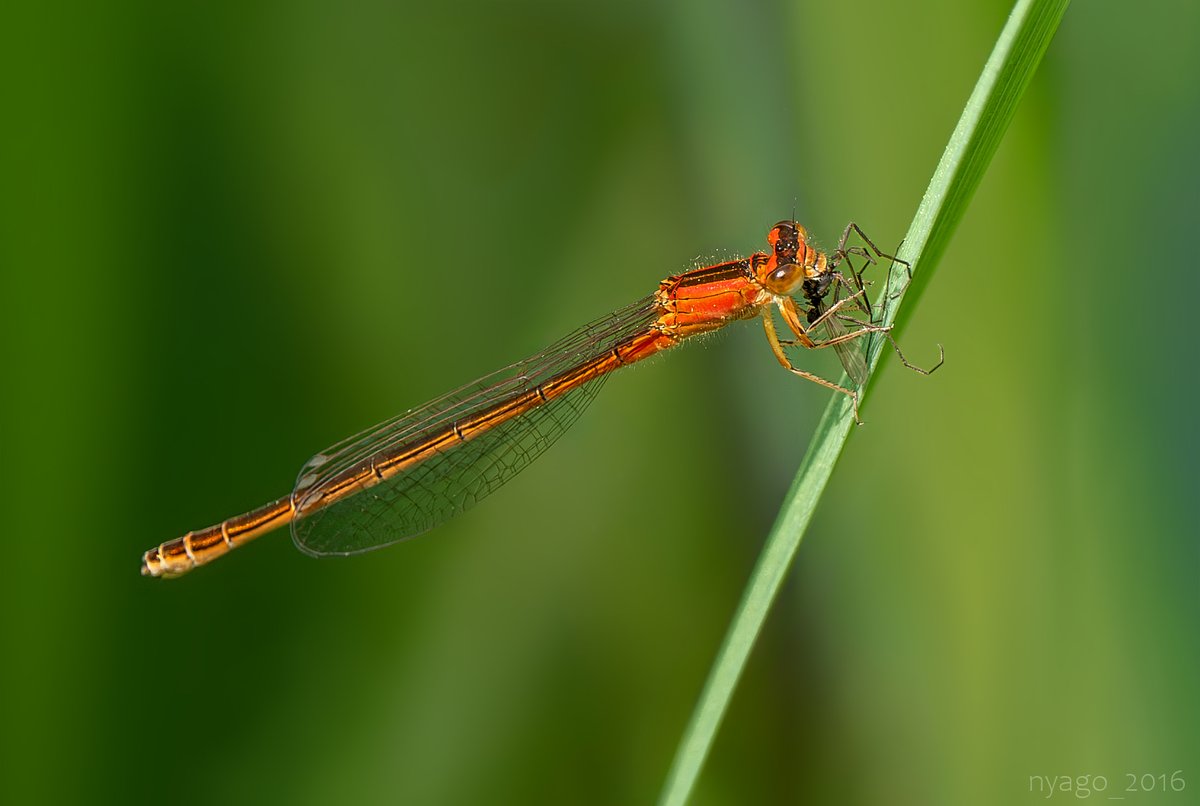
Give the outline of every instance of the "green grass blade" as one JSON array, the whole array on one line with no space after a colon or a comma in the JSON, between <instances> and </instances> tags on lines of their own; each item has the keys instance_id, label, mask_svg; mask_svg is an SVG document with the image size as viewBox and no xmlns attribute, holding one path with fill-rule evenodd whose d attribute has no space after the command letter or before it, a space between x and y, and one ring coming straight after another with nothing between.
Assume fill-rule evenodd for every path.
<instances>
[{"instance_id":1,"label":"green grass blade","mask_svg":"<svg viewBox=\"0 0 1200 806\"><path fill-rule=\"evenodd\" d=\"M1020 100L1056 30L1070 0L1019 0L1001 33L954 130L912 222L899 256L913 265L913 281L907 284L905 272L895 270L883 297L883 322L901 324L897 317L907 293L920 296L996 150ZM749 655L829 479L851 428L850 403L846 397L836 393L825 411L756 565L677 751L659 800L663 804L684 804L691 793ZM872 375L888 342L879 338L868 350L868 363Z\"/></svg>"}]
</instances>

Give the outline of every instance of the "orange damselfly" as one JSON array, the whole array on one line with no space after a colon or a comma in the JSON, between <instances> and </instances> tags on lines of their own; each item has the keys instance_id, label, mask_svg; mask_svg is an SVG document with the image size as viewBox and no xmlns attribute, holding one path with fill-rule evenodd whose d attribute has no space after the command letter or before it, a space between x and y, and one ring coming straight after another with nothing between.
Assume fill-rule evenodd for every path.
<instances>
[{"instance_id":1,"label":"orange damselfly","mask_svg":"<svg viewBox=\"0 0 1200 806\"><path fill-rule=\"evenodd\" d=\"M349 555L379 548L422 533L463 512L517 474L573 424L611 372L732 322L760 315L768 341L778 361L791 372L850 397L857 422L858 388L866 381L866 362L852 341L872 332L890 336L890 327L872 323L862 278L849 261L851 254L874 262L865 248L845 246L851 232L857 232L879 258L896 259L879 251L854 223L849 225L831 258L808 243L807 231L793 220L775 224L766 238L773 251L689 271L664 279L653 294L584 327L541 352L348 439L314 456L303 466L292 493L262 507L164 543L142 555L143 575L174 577L217 558L259 536L289 523L299 549L315 556ZM835 348L854 387L840 385L794 366L783 348L790 343L809 348ZM781 342L773 316L777 309L793 338ZM848 277L837 269L844 260L851 269ZM851 308L868 315L866 322L850 314Z\"/></svg>"}]
</instances>

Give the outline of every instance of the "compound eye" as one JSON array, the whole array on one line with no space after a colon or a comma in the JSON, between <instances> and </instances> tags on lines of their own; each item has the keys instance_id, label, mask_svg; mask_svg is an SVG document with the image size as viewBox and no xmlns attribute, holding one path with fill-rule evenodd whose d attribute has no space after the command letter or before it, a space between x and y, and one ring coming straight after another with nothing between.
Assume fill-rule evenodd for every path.
<instances>
[{"instance_id":1,"label":"compound eye","mask_svg":"<svg viewBox=\"0 0 1200 806\"><path fill-rule=\"evenodd\" d=\"M773 293L784 295L791 294L795 288L804 278L803 268L793 262L779 266L767 274L763 281L764 286Z\"/></svg>"}]
</instances>

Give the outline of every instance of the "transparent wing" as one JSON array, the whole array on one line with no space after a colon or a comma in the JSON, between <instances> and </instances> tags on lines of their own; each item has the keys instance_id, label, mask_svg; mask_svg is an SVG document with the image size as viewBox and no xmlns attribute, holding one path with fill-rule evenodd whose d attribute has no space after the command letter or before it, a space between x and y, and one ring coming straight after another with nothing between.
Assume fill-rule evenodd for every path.
<instances>
[{"instance_id":1,"label":"transparent wing","mask_svg":"<svg viewBox=\"0 0 1200 806\"><path fill-rule=\"evenodd\" d=\"M365 487L324 507L318 503L349 476L373 467L375 462L429 443L458 424L505 401L533 392L552 378L610 352L614 347L647 330L660 314L652 295L578 330L535 355L350 438L313 457L302 469L292 496L299 515L292 523L293 539L301 550L314 555L349 555L377 548L423 533L474 505L521 471L567 430L592 400L605 379L605 374L463 441L456 440L401 473Z\"/></svg>"},{"instance_id":2,"label":"transparent wing","mask_svg":"<svg viewBox=\"0 0 1200 806\"><path fill-rule=\"evenodd\" d=\"M863 355L863 349L866 339L862 338L857 338L835 345L833 347L848 376L857 387L861 387L866 381L868 375L866 362ZM834 315L830 316L817 327L818 335L823 339L830 339L847 334L848 330L835 311ZM823 312L824 308L818 300L817 305L818 314Z\"/></svg>"}]
</instances>

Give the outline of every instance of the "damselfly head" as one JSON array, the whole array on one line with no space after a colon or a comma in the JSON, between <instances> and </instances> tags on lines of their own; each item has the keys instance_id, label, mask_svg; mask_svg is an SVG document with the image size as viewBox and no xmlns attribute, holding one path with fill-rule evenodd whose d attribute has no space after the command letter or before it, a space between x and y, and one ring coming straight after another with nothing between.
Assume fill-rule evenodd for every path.
<instances>
[{"instance_id":1,"label":"damselfly head","mask_svg":"<svg viewBox=\"0 0 1200 806\"><path fill-rule=\"evenodd\" d=\"M772 294L789 295L795 293L805 281L825 274L827 263L823 254L807 244L808 233L804 227L795 221L780 221L769 231L767 239L772 248L772 254L758 272L758 279Z\"/></svg>"},{"instance_id":2,"label":"damselfly head","mask_svg":"<svg viewBox=\"0 0 1200 806\"><path fill-rule=\"evenodd\" d=\"M768 234L767 239L780 263L797 262L795 258L801 244L806 243L808 235L806 229L797 222L785 220L777 223Z\"/></svg>"},{"instance_id":3,"label":"damselfly head","mask_svg":"<svg viewBox=\"0 0 1200 806\"><path fill-rule=\"evenodd\" d=\"M806 282L806 275L803 267L795 263L787 263L779 264L773 259L764 266L765 270L759 278L759 282L771 293L782 296L791 295L798 287Z\"/></svg>"}]
</instances>

